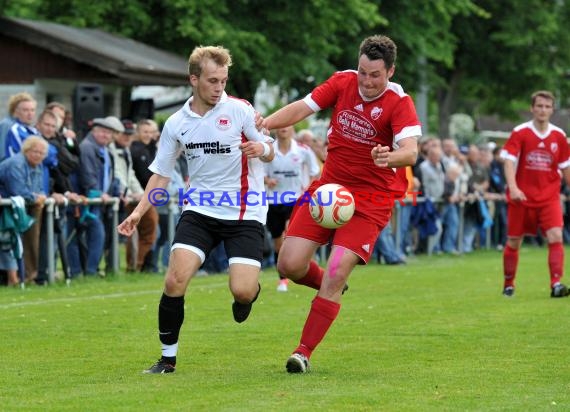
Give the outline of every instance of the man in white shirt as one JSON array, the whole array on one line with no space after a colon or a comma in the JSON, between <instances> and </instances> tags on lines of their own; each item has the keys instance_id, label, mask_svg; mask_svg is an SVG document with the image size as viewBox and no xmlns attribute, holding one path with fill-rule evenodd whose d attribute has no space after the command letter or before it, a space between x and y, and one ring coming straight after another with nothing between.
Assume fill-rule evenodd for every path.
<instances>
[{"instance_id":1,"label":"man in white shirt","mask_svg":"<svg viewBox=\"0 0 570 412\"><path fill-rule=\"evenodd\" d=\"M321 171L316 158L310 147L298 142L294 139L295 131L293 126L275 129L276 140L273 144L276 158L270 163L265 163L265 181L269 206L267 218L267 226L273 239L274 249L274 261L277 262L280 247L283 241L283 235L294 207L295 202L312 181L316 179ZM288 279L279 274L280 281L277 290L284 293L288 290ZM306 172L308 176L308 181L303 180Z\"/></svg>"},{"instance_id":2,"label":"man in white shirt","mask_svg":"<svg viewBox=\"0 0 570 412\"><path fill-rule=\"evenodd\" d=\"M260 291L258 280L261 264L267 207L254 196L263 192L263 162L271 161L274 156L272 139L258 131L255 124L255 111L246 101L228 96L225 92L231 58L227 49L209 46L195 48L189 58L189 76L193 94L183 107L166 121L160 138L156 156L149 168L153 173L146 187L142 200L135 209L118 227L119 233L130 236L144 213L151 207L163 204L159 195L167 195L166 188L174 169L177 158L181 149L186 157L191 186L181 190L179 202L183 207L183 213L177 227L162 297L159 306L159 337L162 344L162 357L144 373L170 373L175 371L179 332L184 318L184 297L188 284L212 249L223 240L229 262L229 286L234 299L232 307L235 322L242 322L246 320Z\"/></svg>"}]
</instances>

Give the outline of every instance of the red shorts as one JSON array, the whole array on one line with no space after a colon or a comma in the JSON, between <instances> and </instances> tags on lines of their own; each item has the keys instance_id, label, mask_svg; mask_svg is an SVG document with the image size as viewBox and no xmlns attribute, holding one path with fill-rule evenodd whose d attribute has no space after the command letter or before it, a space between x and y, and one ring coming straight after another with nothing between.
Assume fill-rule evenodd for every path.
<instances>
[{"instance_id":1,"label":"red shorts","mask_svg":"<svg viewBox=\"0 0 570 412\"><path fill-rule=\"evenodd\" d=\"M308 202L303 203L305 204L295 206L288 228L286 232L286 237L297 237L307 239L323 245L327 244L332 240L332 246L340 246L349 250L359 256L361 260L360 264L366 264L369 260L380 232L387 224L391 216L392 210L392 206L387 204L382 224L380 225L356 211L350 221L343 226L337 229L330 229L324 228L316 223L311 216L309 211Z\"/></svg>"},{"instance_id":2,"label":"red shorts","mask_svg":"<svg viewBox=\"0 0 570 412\"><path fill-rule=\"evenodd\" d=\"M508 226L507 235L510 237L520 237L524 235L536 235L538 228L544 233L548 230L555 227L563 227L563 219L561 205L559 199L555 199L550 203L536 207L527 206L520 202L509 202L508 207Z\"/></svg>"}]
</instances>

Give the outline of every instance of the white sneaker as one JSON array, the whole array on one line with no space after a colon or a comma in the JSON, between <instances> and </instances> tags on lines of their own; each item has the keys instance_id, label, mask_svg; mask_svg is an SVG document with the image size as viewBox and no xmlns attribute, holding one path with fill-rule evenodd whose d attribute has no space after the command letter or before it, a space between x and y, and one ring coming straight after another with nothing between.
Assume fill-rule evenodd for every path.
<instances>
[{"instance_id":1,"label":"white sneaker","mask_svg":"<svg viewBox=\"0 0 570 412\"><path fill-rule=\"evenodd\" d=\"M280 279L277 289L278 292L287 292L288 290L288 279Z\"/></svg>"},{"instance_id":2,"label":"white sneaker","mask_svg":"<svg viewBox=\"0 0 570 412\"><path fill-rule=\"evenodd\" d=\"M310 368L308 358L302 354L298 353L293 353L288 359L286 365L286 369L288 373L304 373L308 372L309 368Z\"/></svg>"}]
</instances>

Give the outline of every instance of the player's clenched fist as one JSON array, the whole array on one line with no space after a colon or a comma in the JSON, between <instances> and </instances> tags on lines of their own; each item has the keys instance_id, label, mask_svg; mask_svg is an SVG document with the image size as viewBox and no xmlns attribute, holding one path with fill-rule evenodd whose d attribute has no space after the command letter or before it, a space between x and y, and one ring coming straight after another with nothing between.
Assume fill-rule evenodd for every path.
<instances>
[{"instance_id":1,"label":"player's clenched fist","mask_svg":"<svg viewBox=\"0 0 570 412\"><path fill-rule=\"evenodd\" d=\"M382 167L387 167L388 165L390 153L390 148L387 146L383 146L379 144L371 150L371 155L374 162L377 166Z\"/></svg>"}]
</instances>

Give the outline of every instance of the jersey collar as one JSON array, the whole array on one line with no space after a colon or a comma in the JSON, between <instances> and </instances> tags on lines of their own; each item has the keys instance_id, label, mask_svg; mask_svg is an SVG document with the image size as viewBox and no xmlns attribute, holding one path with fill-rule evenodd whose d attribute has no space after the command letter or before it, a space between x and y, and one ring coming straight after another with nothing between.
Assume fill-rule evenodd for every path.
<instances>
[{"instance_id":1,"label":"jersey collar","mask_svg":"<svg viewBox=\"0 0 570 412\"><path fill-rule=\"evenodd\" d=\"M388 81L386 88L377 96L373 98L367 98L363 96L360 90L360 88L358 88L358 92L361 98L364 102L371 102L376 100L380 98L389 88L390 81L389 83Z\"/></svg>"},{"instance_id":2,"label":"jersey collar","mask_svg":"<svg viewBox=\"0 0 570 412\"><path fill-rule=\"evenodd\" d=\"M193 96L191 96L186 102L183 107L183 110L186 115L194 117L203 117L195 113L190 109L191 105L191 103L193 100ZM209 112L208 111L204 117L208 115L208 113L215 112L221 105L227 101L229 97L228 96L226 92L224 91L221 96L219 101Z\"/></svg>"},{"instance_id":3,"label":"jersey collar","mask_svg":"<svg viewBox=\"0 0 570 412\"><path fill-rule=\"evenodd\" d=\"M547 130L543 133L540 132L535 126L533 121L532 120L528 123L530 123L530 126L533 131L540 139L544 139L549 136L553 129L551 123L548 123L548 125Z\"/></svg>"}]
</instances>

